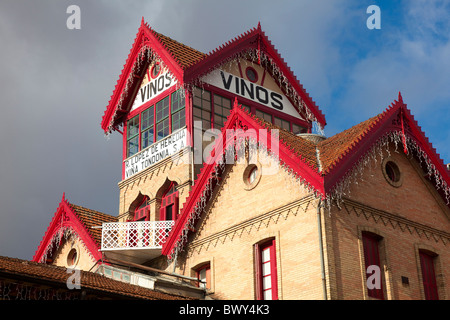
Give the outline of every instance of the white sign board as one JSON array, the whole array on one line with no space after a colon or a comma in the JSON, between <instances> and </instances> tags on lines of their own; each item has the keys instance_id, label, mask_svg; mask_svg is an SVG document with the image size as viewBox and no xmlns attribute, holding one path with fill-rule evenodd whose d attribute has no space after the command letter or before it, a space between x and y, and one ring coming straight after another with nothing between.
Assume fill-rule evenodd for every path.
<instances>
[{"instance_id":1,"label":"white sign board","mask_svg":"<svg viewBox=\"0 0 450 320\"><path fill-rule=\"evenodd\" d=\"M177 153L186 147L187 143L187 129L185 128L177 131L150 146L134 155L124 160L125 170L125 179L129 178L134 175Z\"/></svg>"},{"instance_id":2,"label":"white sign board","mask_svg":"<svg viewBox=\"0 0 450 320\"><path fill-rule=\"evenodd\" d=\"M214 70L202 79L207 83L237 95L248 99L281 112L300 119L303 119L291 103L288 98L284 95L251 82L247 80L221 70Z\"/></svg>"},{"instance_id":3,"label":"white sign board","mask_svg":"<svg viewBox=\"0 0 450 320\"><path fill-rule=\"evenodd\" d=\"M131 109L131 110L135 110L141 106L145 103L156 97L165 91L174 86L177 82L168 72L164 72L156 78L150 81L144 85L140 87L136 95L136 97Z\"/></svg>"}]
</instances>

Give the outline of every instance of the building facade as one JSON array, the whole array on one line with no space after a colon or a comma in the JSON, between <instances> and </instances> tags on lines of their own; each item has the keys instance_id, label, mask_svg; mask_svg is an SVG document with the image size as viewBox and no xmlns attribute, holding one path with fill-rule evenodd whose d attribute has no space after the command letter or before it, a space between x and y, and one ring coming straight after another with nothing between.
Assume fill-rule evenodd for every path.
<instances>
[{"instance_id":1,"label":"building facade","mask_svg":"<svg viewBox=\"0 0 450 320\"><path fill-rule=\"evenodd\" d=\"M380 114L329 138L319 134L326 124L325 117L290 69L259 25L206 55L155 31L142 21L134 42L100 124L107 135L116 132L123 136L122 181L118 182L120 203L118 215L109 216L70 204L64 198L33 260L39 262L61 265L76 265L87 270L114 263L144 266L158 272L178 275L203 290L207 299L449 299L450 187L449 171L429 142L400 96Z\"/></svg>"}]
</instances>

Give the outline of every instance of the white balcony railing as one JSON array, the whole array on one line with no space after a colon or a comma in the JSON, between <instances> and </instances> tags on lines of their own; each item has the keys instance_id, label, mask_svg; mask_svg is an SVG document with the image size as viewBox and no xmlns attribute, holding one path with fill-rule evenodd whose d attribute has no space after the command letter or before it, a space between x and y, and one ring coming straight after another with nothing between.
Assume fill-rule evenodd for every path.
<instances>
[{"instance_id":1,"label":"white balcony railing","mask_svg":"<svg viewBox=\"0 0 450 320\"><path fill-rule=\"evenodd\" d=\"M132 222L102 223L102 251L117 250L144 249L162 249L162 246L175 222L173 221L136 221Z\"/></svg>"}]
</instances>

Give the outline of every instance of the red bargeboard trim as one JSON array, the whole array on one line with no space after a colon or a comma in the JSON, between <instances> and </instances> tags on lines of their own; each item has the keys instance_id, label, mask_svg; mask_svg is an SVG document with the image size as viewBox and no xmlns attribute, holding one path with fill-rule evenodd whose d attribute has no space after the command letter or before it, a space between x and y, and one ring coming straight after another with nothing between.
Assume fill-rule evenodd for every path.
<instances>
[{"instance_id":1,"label":"red bargeboard trim","mask_svg":"<svg viewBox=\"0 0 450 320\"><path fill-rule=\"evenodd\" d=\"M216 160L224 154L214 154L214 148L211 155L205 162L191 192L186 200L179 218L162 248L162 254L167 256L171 254L187 222L201 195L205 189L210 179L213 178L213 172L215 172ZM307 181L317 192L323 199L325 196L323 182L323 178L316 170L312 168L302 159L292 152L292 149L280 139L279 148L279 159L284 163L303 179ZM264 135L257 137L259 141L267 143L267 148L271 149L270 143L271 139L270 132L266 136L264 131L258 129L268 129L255 120L255 118L239 107L236 106L236 99L235 104L225 125L222 129L222 134L216 142L222 144L222 150L224 153L228 146L223 138L227 129L232 129L235 123L240 122L240 125L255 129L258 135Z\"/></svg>"},{"instance_id":2,"label":"red bargeboard trim","mask_svg":"<svg viewBox=\"0 0 450 320\"><path fill-rule=\"evenodd\" d=\"M65 198L64 193L57 210L54 215L50 224L45 233L43 238L38 247L32 260L35 262L39 262L49 245L50 245L54 235L63 227L71 227L78 235L85 245L87 250L92 254L95 260L98 260L102 258L99 247L93 239L84 225L79 219L72 209L69 203ZM64 214L67 219L62 219Z\"/></svg>"}]
</instances>

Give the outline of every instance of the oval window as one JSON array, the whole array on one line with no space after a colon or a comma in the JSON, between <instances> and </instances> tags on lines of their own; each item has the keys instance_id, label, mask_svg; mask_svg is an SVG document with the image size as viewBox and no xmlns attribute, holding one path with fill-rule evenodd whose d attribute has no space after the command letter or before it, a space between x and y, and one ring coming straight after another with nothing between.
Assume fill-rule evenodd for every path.
<instances>
[{"instance_id":1,"label":"oval window","mask_svg":"<svg viewBox=\"0 0 450 320\"><path fill-rule=\"evenodd\" d=\"M257 82L258 78L258 75L255 69L251 67L247 67L246 70L246 75L249 81L250 80L252 82Z\"/></svg>"},{"instance_id":2,"label":"oval window","mask_svg":"<svg viewBox=\"0 0 450 320\"><path fill-rule=\"evenodd\" d=\"M151 72L152 78L156 78L159 75L160 71L160 67L159 63L157 63L152 67Z\"/></svg>"}]
</instances>

